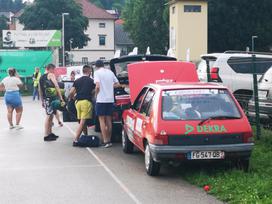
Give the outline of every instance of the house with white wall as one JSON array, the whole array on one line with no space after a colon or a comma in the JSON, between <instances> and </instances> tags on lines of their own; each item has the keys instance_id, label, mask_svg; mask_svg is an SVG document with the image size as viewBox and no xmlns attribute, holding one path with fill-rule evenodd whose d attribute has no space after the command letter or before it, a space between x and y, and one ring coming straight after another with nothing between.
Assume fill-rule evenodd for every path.
<instances>
[{"instance_id":1,"label":"house with white wall","mask_svg":"<svg viewBox=\"0 0 272 204\"><path fill-rule=\"evenodd\" d=\"M75 62L80 62L84 63L94 61L98 59L109 60L114 57L115 49L115 42L114 33L115 23L116 17L112 15L105 10L98 7L91 3L87 0L75 0L82 8L83 15L89 19L88 29L84 32L89 36L90 40L84 48L80 49L75 49L70 52L72 55L72 60Z\"/></svg>"}]
</instances>

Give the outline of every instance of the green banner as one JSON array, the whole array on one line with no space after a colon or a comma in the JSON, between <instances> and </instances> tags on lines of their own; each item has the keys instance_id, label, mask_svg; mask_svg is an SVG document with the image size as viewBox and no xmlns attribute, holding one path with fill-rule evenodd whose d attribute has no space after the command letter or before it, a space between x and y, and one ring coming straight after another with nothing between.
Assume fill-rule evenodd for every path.
<instances>
[{"instance_id":1,"label":"green banner","mask_svg":"<svg viewBox=\"0 0 272 204\"><path fill-rule=\"evenodd\" d=\"M52 63L52 52L50 51L38 51L20 50L8 51L4 50L6 51L0 51L0 81L5 77L7 76L7 69L10 67L16 68L16 69L21 77L25 78L26 77L30 77L33 75L35 67L40 67L43 74L44 72L44 68L48 63Z\"/></svg>"}]
</instances>

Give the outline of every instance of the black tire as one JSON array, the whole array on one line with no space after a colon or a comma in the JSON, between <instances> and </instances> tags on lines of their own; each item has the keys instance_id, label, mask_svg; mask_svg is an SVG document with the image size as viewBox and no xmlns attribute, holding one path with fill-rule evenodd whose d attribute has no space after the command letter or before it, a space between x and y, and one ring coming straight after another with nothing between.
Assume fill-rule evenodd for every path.
<instances>
[{"instance_id":1,"label":"black tire","mask_svg":"<svg viewBox=\"0 0 272 204\"><path fill-rule=\"evenodd\" d=\"M155 161L154 160L150 151L150 149L149 144L146 144L145 151L145 166L147 174L151 176L157 176L159 174L160 170L160 163Z\"/></svg>"},{"instance_id":2,"label":"black tire","mask_svg":"<svg viewBox=\"0 0 272 204\"><path fill-rule=\"evenodd\" d=\"M133 153L134 148L134 144L130 141L124 129L123 128L122 135L122 146L123 152L129 154Z\"/></svg>"},{"instance_id":3,"label":"black tire","mask_svg":"<svg viewBox=\"0 0 272 204\"><path fill-rule=\"evenodd\" d=\"M234 163L235 167L239 170L243 170L244 172L248 172L249 170L249 159L238 159L234 161Z\"/></svg>"}]
</instances>

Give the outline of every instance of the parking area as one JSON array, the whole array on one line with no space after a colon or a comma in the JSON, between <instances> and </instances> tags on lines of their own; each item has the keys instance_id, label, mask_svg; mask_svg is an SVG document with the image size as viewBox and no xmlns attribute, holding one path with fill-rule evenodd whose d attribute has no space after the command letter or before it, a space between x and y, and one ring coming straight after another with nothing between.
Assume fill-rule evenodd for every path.
<instances>
[{"instance_id":1,"label":"parking area","mask_svg":"<svg viewBox=\"0 0 272 204\"><path fill-rule=\"evenodd\" d=\"M147 176L145 172L143 155L137 152L131 155L126 155L122 152L120 144L116 144L111 148L95 148L89 149L72 147L72 139L76 124L72 123L67 124L63 127L54 127L55 131L60 137L58 141L47 143L43 142L43 120L44 114L40 103L36 102L32 102L30 97L24 98L23 130L9 130L5 116L6 112L2 97L0 100L0 155L1 159L0 168L0 174L1 192L0 190L1 203L103 203L216 203L221 203L211 196L206 194L203 190L193 186L182 180L181 176L177 169L168 167L163 168L160 176L155 178Z\"/></svg>"}]
</instances>

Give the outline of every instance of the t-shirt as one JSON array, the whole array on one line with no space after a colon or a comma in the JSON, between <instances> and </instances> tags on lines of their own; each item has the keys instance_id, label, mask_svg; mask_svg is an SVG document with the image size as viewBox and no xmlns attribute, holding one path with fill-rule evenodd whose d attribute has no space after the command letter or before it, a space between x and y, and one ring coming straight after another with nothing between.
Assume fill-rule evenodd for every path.
<instances>
[{"instance_id":1,"label":"t-shirt","mask_svg":"<svg viewBox=\"0 0 272 204\"><path fill-rule=\"evenodd\" d=\"M94 80L87 76L83 76L74 81L73 87L75 87L76 91L76 100L87 100L91 101L92 97L92 93L95 87Z\"/></svg>"},{"instance_id":2,"label":"t-shirt","mask_svg":"<svg viewBox=\"0 0 272 204\"><path fill-rule=\"evenodd\" d=\"M3 85L4 84L6 92L7 91L18 91L19 89L18 85L22 85L22 83L20 79L16 77L12 77L8 76L9 77L5 77L2 81Z\"/></svg>"},{"instance_id":3,"label":"t-shirt","mask_svg":"<svg viewBox=\"0 0 272 204\"><path fill-rule=\"evenodd\" d=\"M94 82L100 84L100 90L97 96L96 102L99 103L114 103L114 83L118 83L118 80L111 70L105 68L101 68L94 72Z\"/></svg>"}]
</instances>

